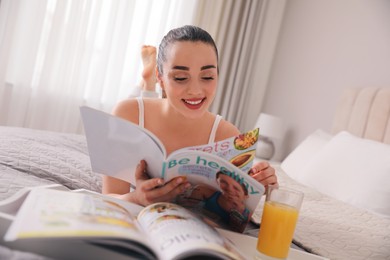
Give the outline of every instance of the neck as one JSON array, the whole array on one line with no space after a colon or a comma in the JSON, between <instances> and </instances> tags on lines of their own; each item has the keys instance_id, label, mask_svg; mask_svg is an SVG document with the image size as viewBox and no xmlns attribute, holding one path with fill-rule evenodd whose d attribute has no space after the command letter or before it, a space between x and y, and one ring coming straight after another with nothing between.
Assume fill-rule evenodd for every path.
<instances>
[{"instance_id":1,"label":"neck","mask_svg":"<svg viewBox=\"0 0 390 260\"><path fill-rule=\"evenodd\" d=\"M182 131L188 129L186 130L191 129L195 130L193 126L204 124L205 120L209 120L212 116L212 114L208 111L206 111L198 117L192 118L187 117L180 113L172 107L170 105L167 101L166 104L164 108L163 115L170 128L174 129L178 129Z\"/></svg>"}]
</instances>

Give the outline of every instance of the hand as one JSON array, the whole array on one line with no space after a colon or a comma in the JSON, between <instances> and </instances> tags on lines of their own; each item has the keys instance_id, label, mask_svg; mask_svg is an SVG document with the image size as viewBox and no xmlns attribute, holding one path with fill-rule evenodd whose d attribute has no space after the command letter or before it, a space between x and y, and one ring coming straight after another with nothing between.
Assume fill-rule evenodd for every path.
<instances>
[{"instance_id":1,"label":"hand","mask_svg":"<svg viewBox=\"0 0 390 260\"><path fill-rule=\"evenodd\" d=\"M135 175L136 179L136 188L133 195L134 201L139 204L145 206L156 202L167 201L171 201L178 195L182 193L188 189L191 185L187 182L185 177L179 177L175 178L168 182L164 184L163 179L159 178L154 178L150 179L147 173L146 169L147 169L146 163L143 159L137 167Z\"/></svg>"},{"instance_id":2,"label":"hand","mask_svg":"<svg viewBox=\"0 0 390 260\"><path fill-rule=\"evenodd\" d=\"M259 182L260 182L266 189L268 185L278 185L277 178L277 177L275 173L275 168L271 167L269 163L265 161L263 161L255 164L250 170L248 174L258 181Z\"/></svg>"}]
</instances>

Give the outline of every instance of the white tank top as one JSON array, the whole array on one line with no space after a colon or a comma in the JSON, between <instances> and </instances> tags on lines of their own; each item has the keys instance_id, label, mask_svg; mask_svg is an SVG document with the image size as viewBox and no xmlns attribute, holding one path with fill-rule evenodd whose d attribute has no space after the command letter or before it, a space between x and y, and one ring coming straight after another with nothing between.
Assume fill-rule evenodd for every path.
<instances>
[{"instance_id":1,"label":"white tank top","mask_svg":"<svg viewBox=\"0 0 390 260\"><path fill-rule=\"evenodd\" d=\"M217 114L212 128L210 134L208 142L208 144L211 144L215 142L215 137L218 127L220 120L221 122L222 116L218 115ZM139 110L139 126L144 127L144 106L143 99L139 97L137 97L138 104Z\"/></svg>"}]
</instances>

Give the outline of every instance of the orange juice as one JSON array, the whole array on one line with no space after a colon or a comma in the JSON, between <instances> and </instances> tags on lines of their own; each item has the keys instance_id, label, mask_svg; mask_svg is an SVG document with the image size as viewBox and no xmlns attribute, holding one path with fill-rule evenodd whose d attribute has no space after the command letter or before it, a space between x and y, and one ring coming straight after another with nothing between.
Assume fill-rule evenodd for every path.
<instances>
[{"instance_id":1,"label":"orange juice","mask_svg":"<svg viewBox=\"0 0 390 260\"><path fill-rule=\"evenodd\" d=\"M266 255L269 256L283 259L287 257L297 221L298 217L298 209L281 203L270 201L265 201L261 224L258 237L257 250Z\"/></svg>"}]
</instances>

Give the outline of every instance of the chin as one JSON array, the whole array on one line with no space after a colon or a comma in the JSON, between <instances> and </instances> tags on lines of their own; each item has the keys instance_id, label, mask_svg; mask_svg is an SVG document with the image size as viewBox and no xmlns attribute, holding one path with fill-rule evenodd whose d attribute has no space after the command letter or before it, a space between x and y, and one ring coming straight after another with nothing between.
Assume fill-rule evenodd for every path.
<instances>
[{"instance_id":1,"label":"chin","mask_svg":"<svg viewBox=\"0 0 390 260\"><path fill-rule=\"evenodd\" d=\"M185 107L185 111L183 111L183 115L185 115L185 117L193 119L197 119L201 118L209 111L208 109L208 105L205 103L203 106L197 109L190 109L187 107Z\"/></svg>"}]
</instances>

